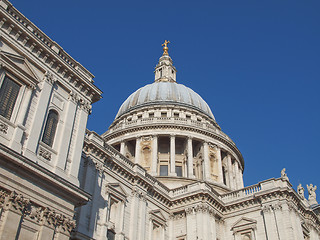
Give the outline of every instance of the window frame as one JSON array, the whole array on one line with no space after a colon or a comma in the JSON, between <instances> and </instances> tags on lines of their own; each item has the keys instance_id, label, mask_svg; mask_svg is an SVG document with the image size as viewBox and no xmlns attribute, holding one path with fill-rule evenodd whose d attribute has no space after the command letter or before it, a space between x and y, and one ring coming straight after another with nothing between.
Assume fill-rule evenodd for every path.
<instances>
[{"instance_id":1,"label":"window frame","mask_svg":"<svg viewBox=\"0 0 320 240\"><path fill-rule=\"evenodd\" d=\"M59 128L60 114L58 110L54 108L50 108L47 113L46 116L46 118L42 134L41 141L42 143L51 148L53 148L55 143L55 140L57 136L58 126ZM46 132L48 122L49 118L49 116L51 112L55 112L57 116L55 129L54 132L51 142L51 144L47 143L44 139Z\"/></svg>"},{"instance_id":2,"label":"window frame","mask_svg":"<svg viewBox=\"0 0 320 240\"><path fill-rule=\"evenodd\" d=\"M23 96L25 92L26 86L24 82L22 81L21 81L11 73L5 70L3 70L0 75L0 88L1 88L6 77L12 81L18 85L19 85L19 90L14 104L10 118L6 118L5 116L0 115L1 119L5 119L5 121L8 121L12 123L15 123L19 110L21 107Z\"/></svg>"}]
</instances>

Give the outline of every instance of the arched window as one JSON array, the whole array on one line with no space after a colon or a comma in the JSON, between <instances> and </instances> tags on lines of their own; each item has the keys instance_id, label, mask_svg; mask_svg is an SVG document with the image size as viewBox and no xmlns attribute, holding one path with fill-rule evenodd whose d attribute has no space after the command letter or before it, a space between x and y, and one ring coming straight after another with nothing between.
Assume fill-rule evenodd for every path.
<instances>
[{"instance_id":1,"label":"arched window","mask_svg":"<svg viewBox=\"0 0 320 240\"><path fill-rule=\"evenodd\" d=\"M56 111L52 110L50 110L48 115L46 123L45 128L42 139L42 142L46 144L51 147L52 147L54 139L57 126L58 120L58 114Z\"/></svg>"},{"instance_id":2,"label":"arched window","mask_svg":"<svg viewBox=\"0 0 320 240\"><path fill-rule=\"evenodd\" d=\"M7 77L5 77L0 88L0 115L10 120L17 97L19 93L20 87L17 83Z\"/></svg>"}]
</instances>

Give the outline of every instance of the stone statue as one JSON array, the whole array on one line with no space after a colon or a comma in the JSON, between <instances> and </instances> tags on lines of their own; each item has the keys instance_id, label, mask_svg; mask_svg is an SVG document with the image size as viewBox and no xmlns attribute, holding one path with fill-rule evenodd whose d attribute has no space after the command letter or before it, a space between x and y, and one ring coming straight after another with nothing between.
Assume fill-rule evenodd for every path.
<instances>
[{"instance_id":1,"label":"stone statue","mask_svg":"<svg viewBox=\"0 0 320 240\"><path fill-rule=\"evenodd\" d=\"M306 190L302 187L301 183L300 183L297 188L298 195L303 199L305 198L304 194L304 190Z\"/></svg>"},{"instance_id":2,"label":"stone statue","mask_svg":"<svg viewBox=\"0 0 320 240\"><path fill-rule=\"evenodd\" d=\"M289 181L289 178L287 176L286 171L285 173L286 169L287 168L283 168L281 171L281 178L285 180Z\"/></svg>"},{"instance_id":3,"label":"stone statue","mask_svg":"<svg viewBox=\"0 0 320 240\"><path fill-rule=\"evenodd\" d=\"M308 200L310 205L317 204L319 203L316 200L316 194L315 192L317 188L317 186L313 186L313 184L309 184L311 185L307 185L307 189L308 189L309 196Z\"/></svg>"}]
</instances>

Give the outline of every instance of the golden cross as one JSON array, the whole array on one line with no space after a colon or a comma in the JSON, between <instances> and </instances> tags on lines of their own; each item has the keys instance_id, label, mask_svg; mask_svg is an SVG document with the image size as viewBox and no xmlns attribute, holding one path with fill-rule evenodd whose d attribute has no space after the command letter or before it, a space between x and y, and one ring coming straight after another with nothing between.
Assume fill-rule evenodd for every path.
<instances>
[{"instance_id":1,"label":"golden cross","mask_svg":"<svg viewBox=\"0 0 320 240\"><path fill-rule=\"evenodd\" d=\"M162 45L163 47L163 52L164 50L163 55L168 55L168 49L167 45L171 42L166 40L165 41Z\"/></svg>"}]
</instances>

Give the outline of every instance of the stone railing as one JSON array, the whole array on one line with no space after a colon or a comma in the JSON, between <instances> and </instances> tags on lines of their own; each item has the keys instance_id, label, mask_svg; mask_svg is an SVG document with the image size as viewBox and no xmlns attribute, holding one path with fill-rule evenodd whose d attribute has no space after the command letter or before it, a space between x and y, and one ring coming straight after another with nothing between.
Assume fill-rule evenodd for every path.
<instances>
[{"instance_id":1,"label":"stone railing","mask_svg":"<svg viewBox=\"0 0 320 240\"><path fill-rule=\"evenodd\" d=\"M221 196L220 198L225 202L231 202L240 198L245 198L243 197L251 196L256 193L260 191L261 191L261 187L260 183L255 185L254 185L238 190L222 195Z\"/></svg>"},{"instance_id":2,"label":"stone railing","mask_svg":"<svg viewBox=\"0 0 320 240\"><path fill-rule=\"evenodd\" d=\"M197 182L195 183L180 187L170 190L169 196L173 197L185 194L185 193L189 193L194 192L198 190L202 190L212 191L212 188L207 184L203 182Z\"/></svg>"},{"instance_id":3,"label":"stone railing","mask_svg":"<svg viewBox=\"0 0 320 240\"><path fill-rule=\"evenodd\" d=\"M109 129L108 134L112 133L116 131L125 129L129 127L138 126L159 124L163 123L167 123L179 125L188 125L192 127L196 127L199 128L219 134L226 138L226 139L231 140L227 135L223 133L212 124L211 124L207 122L201 122L194 120L186 119L182 118L166 117L154 117L152 118L145 118L134 120L129 121L125 121L118 123Z\"/></svg>"},{"instance_id":4,"label":"stone railing","mask_svg":"<svg viewBox=\"0 0 320 240\"><path fill-rule=\"evenodd\" d=\"M231 192L220 196L220 199L224 201L226 203L232 202L246 197L252 196L258 193L262 193L264 191L269 191L270 189L281 188L292 188L292 186L289 181L285 180L286 179L279 178L277 179L273 178L260 182L257 184L250 186L237 190Z\"/></svg>"}]
</instances>

